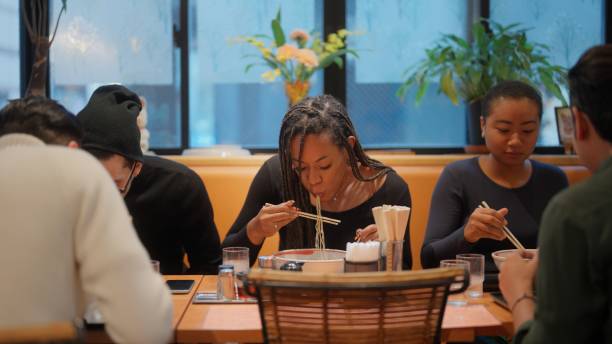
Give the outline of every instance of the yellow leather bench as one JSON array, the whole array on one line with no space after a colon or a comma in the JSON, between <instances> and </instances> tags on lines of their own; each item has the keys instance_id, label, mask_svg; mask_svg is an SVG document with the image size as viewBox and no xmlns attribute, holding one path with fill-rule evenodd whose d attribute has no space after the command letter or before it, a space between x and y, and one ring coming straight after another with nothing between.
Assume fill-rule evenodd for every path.
<instances>
[{"instance_id":1,"label":"yellow leather bench","mask_svg":"<svg viewBox=\"0 0 612 344\"><path fill-rule=\"evenodd\" d=\"M222 241L225 237L241 208L252 180L260 167L269 157L269 155L254 155L256 156L226 158L210 157L174 156L170 158L186 165L193 169L203 180L208 191L214 209L215 221ZM441 171L448 163L458 160L469 158L469 155L421 155L399 154L376 154L371 156L394 168L399 175L409 184L412 200L412 209L410 229L413 269L420 269L420 251L428 218L431 195ZM579 164L575 156L541 156L533 156L537 160L557 165L561 167L567 175L571 184L581 180L590 175L587 169ZM278 251L278 235L266 240L260 254L267 255Z\"/></svg>"}]
</instances>

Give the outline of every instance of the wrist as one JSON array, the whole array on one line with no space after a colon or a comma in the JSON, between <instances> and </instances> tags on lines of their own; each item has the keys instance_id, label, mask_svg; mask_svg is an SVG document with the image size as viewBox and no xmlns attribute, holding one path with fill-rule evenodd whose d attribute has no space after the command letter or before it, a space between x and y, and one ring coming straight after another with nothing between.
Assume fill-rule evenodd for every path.
<instances>
[{"instance_id":1,"label":"wrist","mask_svg":"<svg viewBox=\"0 0 612 344\"><path fill-rule=\"evenodd\" d=\"M469 231L467 227L464 230L464 234L463 236L465 241L472 245L474 243L479 239L474 237L470 234L472 232L470 231Z\"/></svg>"},{"instance_id":2,"label":"wrist","mask_svg":"<svg viewBox=\"0 0 612 344\"><path fill-rule=\"evenodd\" d=\"M256 222L259 222L255 219L252 219L247 225L247 229L246 227L247 233L247 237L250 242L254 245L261 245L265 239L265 236L260 235L260 234L257 228Z\"/></svg>"},{"instance_id":3,"label":"wrist","mask_svg":"<svg viewBox=\"0 0 612 344\"><path fill-rule=\"evenodd\" d=\"M510 309L513 314L517 308L518 307L522 304L526 304L533 305L536 303L537 299L535 296L529 293L525 292L511 303Z\"/></svg>"}]
</instances>

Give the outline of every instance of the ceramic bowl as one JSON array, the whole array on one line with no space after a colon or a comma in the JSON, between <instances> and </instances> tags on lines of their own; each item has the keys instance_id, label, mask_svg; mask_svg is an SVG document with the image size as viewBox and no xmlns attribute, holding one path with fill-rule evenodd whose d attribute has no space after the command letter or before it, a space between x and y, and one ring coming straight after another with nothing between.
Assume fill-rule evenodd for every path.
<instances>
[{"instance_id":1,"label":"ceramic bowl","mask_svg":"<svg viewBox=\"0 0 612 344\"><path fill-rule=\"evenodd\" d=\"M517 249L509 249L505 250L501 250L491 253L493 259L498 269L500 269L507 257L517 252L519 250ZM537 253L537 249L526 249L527 252L536 253Z\"/></svg>"},{"instance_id":2,"label":"ceramic bowl","mask_svg":"<svg viewBox=\"0 0 612 344\"><path fill-rule=\"evenodd\" d=\"M294 249L276 252L273 256L273 265L275 269L280 269L281 266L289 262L296 262L303 263L302 267L302 271L307 272L335 273L340 272L344 272L344 260L346 253L346 251L329 249L322 250L312 249Z\"/></svg>"}]
</instances>

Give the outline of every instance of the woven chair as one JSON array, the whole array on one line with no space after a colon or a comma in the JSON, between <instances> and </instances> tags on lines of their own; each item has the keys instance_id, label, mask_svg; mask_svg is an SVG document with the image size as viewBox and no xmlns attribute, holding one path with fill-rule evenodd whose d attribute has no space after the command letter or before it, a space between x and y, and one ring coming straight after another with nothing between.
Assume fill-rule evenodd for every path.
<instances>
[{"instance_id":1,"label":"woven chair","mask_svg":"<svg viewBox=\"0 0 612 344\"><path fill-rule=\"evenodd\" d=\"M264 342L269 343L439 343L441 324L451 283L462 285L452 293L464 292L469 283L469 276L465 270L441 268L417 271L333 274L319 274L257 269L251 271L245 281L247 290L257 297L263 329Z\"/></svg>"},{"instance_id":2,"label":"woven chair","mask_svg":"<svg viewBox=\"0 0 612 344\"><path fill-rule=\"evenodd\" d=\"M81 343L83 338L83 334L81 329L73 323L68 321L64 322L58 322L36 325L23 326L7 328L0 328L0 344L35 344L58 344Z\"/></svg>"}]
</instances>

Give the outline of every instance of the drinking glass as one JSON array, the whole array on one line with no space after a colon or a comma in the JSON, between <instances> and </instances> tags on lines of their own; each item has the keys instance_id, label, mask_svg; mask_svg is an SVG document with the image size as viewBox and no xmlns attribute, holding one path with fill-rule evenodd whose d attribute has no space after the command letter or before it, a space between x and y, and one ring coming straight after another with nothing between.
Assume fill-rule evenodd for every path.
<instances>
[{"instance_id":1,"label":"drinking glass","mask_svg":"<svg viewBox=\"0 0 612 344\"><path fill-rule=\"evenodd\" d=\"M439 263L441 268L461 268L469 271L470 267L469 262L462 260L452 259L447 260L443 260ZM467 301L463 293L453 294L448 296L447 304L453 306L463 306L467 305ZM459 282L457 283L452 283L450 289L452 291L460 289L463 283Z\"/></svg>"},{"instance_id":2,"label":"drinking glass","mask_svg":"<svg viewBox=\"0 0 612 344\"><path fill-rule=\"evenodd\" d=\"M223 265L232 265L234 268L234 283L236 287L238 293L237 297L245 297L243 286L243 282L240 280L239 276L243 275L248 273L250 267L249 260L249 247L227 247L222 249L223 259Z\"/></svg>"},{"instance_id":3,"label":"drinking glass","mask_svg":"<svg viewBox=\"0 0 612 344\"><path fill-rule=\"evenodd\" d=\"M483 293L484 271L484 255L480 254L475 254L470 253L466 254L460 254L456 255L456 259L465 261L469 262L470 280L470 285L465 294L470 298L478 298L482 297Z\"/></svg>"},{"instance_id":4,"label":"drinking glass","mask_svg":"<svg viewBox=\"0 0 612 344\"><path fill-rule=\"evenodd\" d=\"M233 265L235 274L242 273L248 273L249 267L250 267L249 260L249 247L227 247L222 249L223 259L223 265Z\"/></svg>"}]
</instances>

